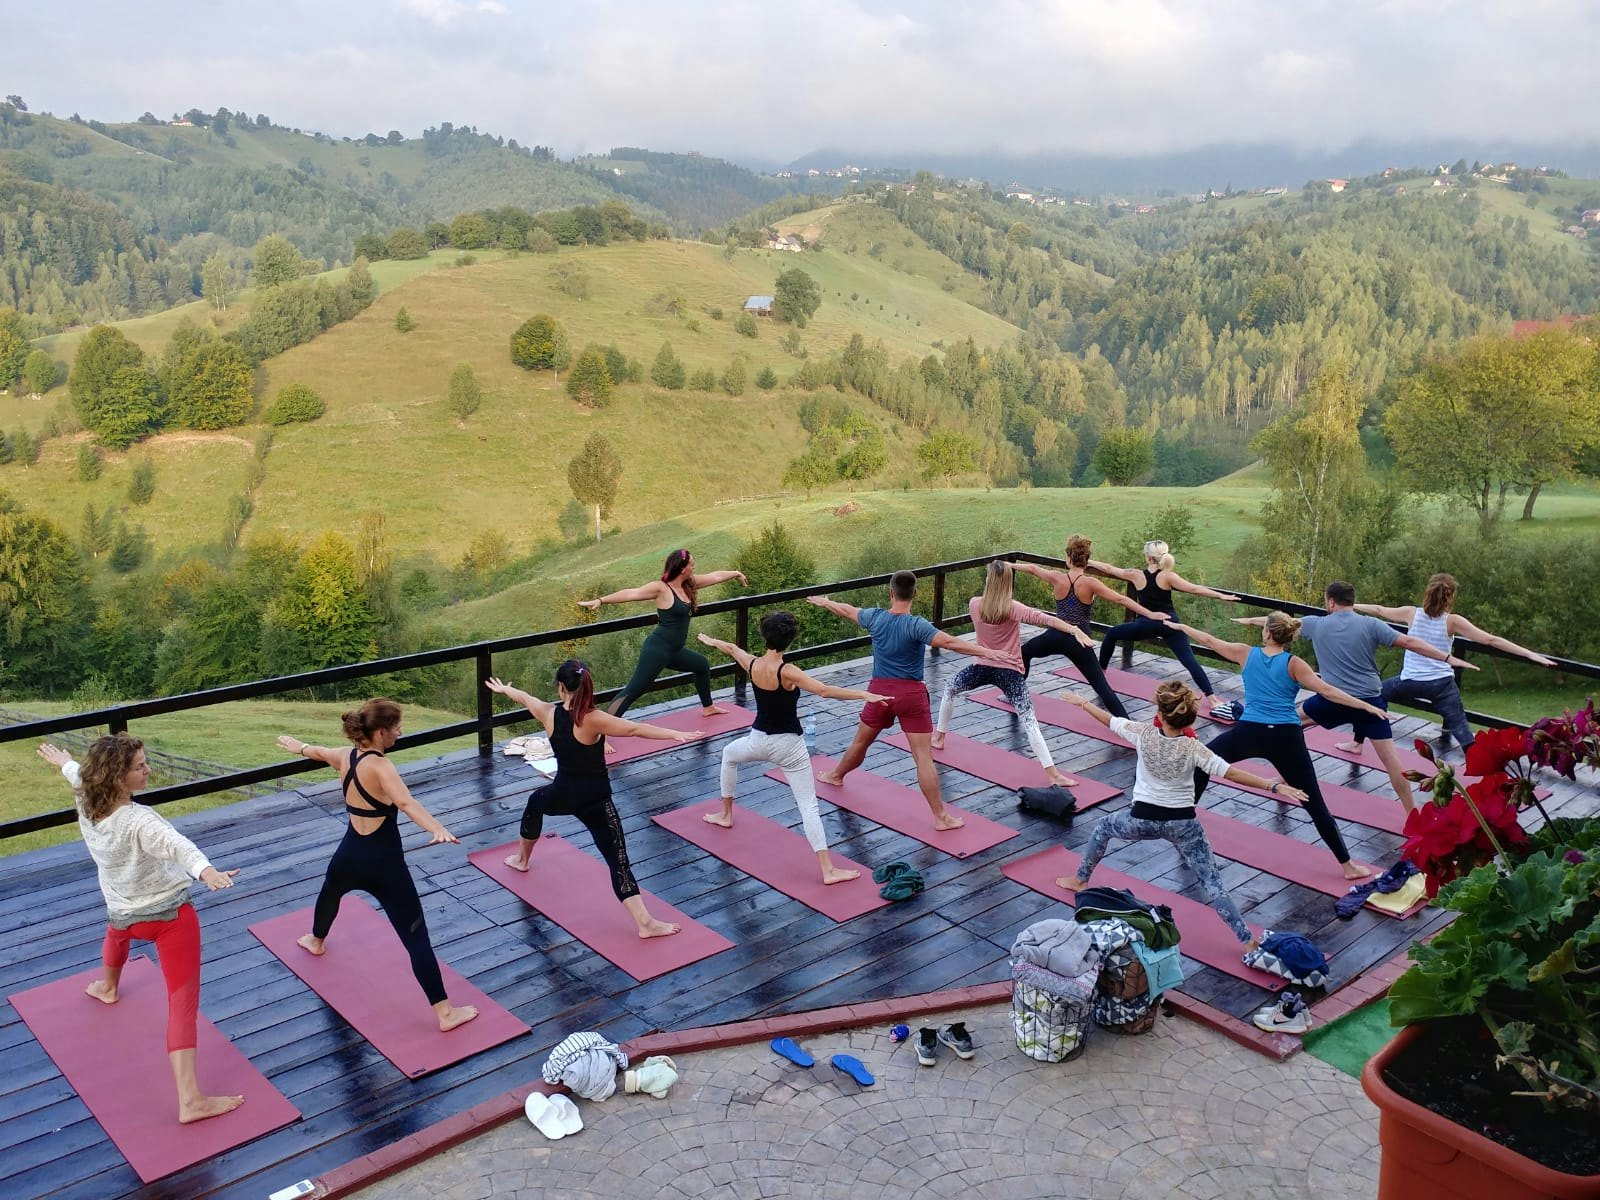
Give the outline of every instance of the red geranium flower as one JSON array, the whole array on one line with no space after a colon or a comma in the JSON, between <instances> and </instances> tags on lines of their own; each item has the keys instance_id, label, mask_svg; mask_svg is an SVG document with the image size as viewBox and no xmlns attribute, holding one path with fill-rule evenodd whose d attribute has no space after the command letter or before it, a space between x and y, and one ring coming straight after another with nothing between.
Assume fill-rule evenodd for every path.
<instances>
[{"instance_id":1,"label":"red geranium flower","mask_svg":"<svg viewBox=\"0 0 1600 1200\"><path fill-rule=\"evenodd\" d=\"M1506 766L1527 753L1528 734L1520 728L1509 727L1502 729L1485 731L1477 735L1472 745L1466 749L1465 773L1469 775L1487 776L1503 772Z\"/></svg>"}]
</instances>

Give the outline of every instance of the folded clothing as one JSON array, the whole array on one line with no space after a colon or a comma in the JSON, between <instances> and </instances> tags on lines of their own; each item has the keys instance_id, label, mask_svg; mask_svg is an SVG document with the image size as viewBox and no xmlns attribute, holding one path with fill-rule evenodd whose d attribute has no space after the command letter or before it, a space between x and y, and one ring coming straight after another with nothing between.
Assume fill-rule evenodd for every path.
<instances>
[{"instance_id":1,"label":"folded clothing","mask_svg":"<svg viewBox=\"0 0 1600 1200\"><path fill-rule=\"evenodd\" d=\"M1047 919L1033 923L1018 934L1010 950L1012 960L1039 966L1058 976L1072 978L1098 968L1100 953L1087 926L1074 921Z\"/></svg>"},{"instance_id":2,"label":"folded clothing","mask_svg":"<svg viewBox=\"0 0 1600 1200\"><path fill-rule=\"evenodd\" d=\"M673 1060L666 1056L650 1056L637 1068L624 1071L624 1090L628 1093L644 1093L658 1099L664 1099L672 1085L677 1082L678 1077Z\"/></svg>"},{"instance_id":3,"label":"folded clothing","mask_svg":"<svg viewBox=\"0 0 1600 1200\"><path fill-rule=\"evenodd\" d=\"M1408 860L1402 859L1380 875L1354 886L1335 902L1335 914L1342 919L1351 919L1375 894L1392 894L1403 888L1411 878L1419 875L1417 868ZM1397 908L1389 911L1404 911Z\"/></svg>"},{"instance_id":4,"label":"folded clothing","mask_svg":"<svg viewBox=\"0 0 1600 1200\"><path fill-rule=\"evenodd\" d=\"M1326 958L1310 939L1296 933L1275 933L1270 931L1264 934L1258 947L1242 956L1245 964L1290 980L1303 987L1320 988L1325 986L1332 970Z\"/></svg>"},{"instance_id":5,"label":"folded clothing","mask_svg":"<svg viewBox=\"0 0 1600 1200\"><path fill-rule=\"evenodd\" d=\"M1397 890L1387 893L1375 893L1367 898L1367 903L1372 907L1396 914L1404 913L1426 896L1426 877L1419 873L1410 877Z\"/></svg>"},{"instance_id":6,"label":"folded clothing","mask_svg":"<svg viewBox=\"0 0 1600 1200\"><path fill-rule=\"evenodd\" d=\"M620 1048L596 1032L580 1032L568 1036L554 1048L542 1069L542 1076L547 1083L563 1085L576 1094L588 1100L601 1101L610 1097L615 1091L617 1069L627 1069L629 1062L627 1056Z\"/></svg>"}]
</instances>

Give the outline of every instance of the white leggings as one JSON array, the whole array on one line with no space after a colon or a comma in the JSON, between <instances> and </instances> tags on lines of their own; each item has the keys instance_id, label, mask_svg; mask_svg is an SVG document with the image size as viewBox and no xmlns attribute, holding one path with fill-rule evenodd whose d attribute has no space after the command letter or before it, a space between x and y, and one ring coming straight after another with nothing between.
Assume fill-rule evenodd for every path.
<instances>
[{"instance_id":1,"label":"white leggings","mask_svg":"<svg viewBox=\"0 0 1600 1200\"><path fill-rule=\"evenodd\" d=\"M735 793L738 764L746 762L767 762L783 770L800 812L806 841L815 853L827 849L827 843L818 808L813 771L803 737L797 734L770 734L752 729L748 734L725 747L722 758L720 780L722 797L732 798Z\"/></svg>"},{"instance_id":2,"label":"white leggings","mask_svg":"<svg viewBox=\"0 0 1600 1200\"><path fill-rule=\"evenodd\" d=\"M1002 692L1021 720L1033 754L1045 769L1053 767L1053 759L1034 712L1024 675L1016 671L984 664L974 664L961 669L947 685L941 698L937 726L939 733L947 732L953 713L955 699L958 694L987 686L995 686Z\"/></svg>"}]
</instances>

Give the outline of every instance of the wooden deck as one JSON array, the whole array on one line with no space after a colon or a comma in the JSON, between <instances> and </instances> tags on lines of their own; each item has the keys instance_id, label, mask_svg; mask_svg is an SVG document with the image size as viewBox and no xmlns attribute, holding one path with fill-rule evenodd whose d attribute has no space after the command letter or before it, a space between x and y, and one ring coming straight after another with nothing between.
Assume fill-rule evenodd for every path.
<instances>
[{"instance_id":1,"label":"wooden deck","mask_svg":"<svg viewBox=\"0 0 1600 1200\"><path fill-rule=\"evenodd\" d=\"M294 790L180 819L179 826L221 866L242 869L234 890L197 897L204 935L203 1011L304 1114L302 1121L165 1180L144 1187L7 1003L0 1011L0 1193L9 1198L259 1197L390 1143L536 1076L550 1047L570 1031L594 1029L617 1041L654 1029L682 1028L1005 979L1010 942L1022 927L1062 908L1001 875L998 864L1059 842L1076 847L1088 839L1094 813L1070 829L1017 813L1014 795L954 770L941 769L947 799L1022 831L1019 838L961 860L824 804L832 845L867 866L902 858L925 873L925 895L839 925L653 825L650 814L716 795L721 739L637 760L613 770L617 801L640 885L731 939L736 948L640 985L469 865L464 852L513 838L524 797L539 778L519 759L456 754L405 770L411 788L462 840L462 848L433 847L410 857L439 955L531 1026L533 1033L420 1080L404 1078L254 939L250 923L311 904L344 819L331 775ZM18 991L97 964L104 916L92 866L74 843L0 860L0 993ZM1403 923L1364 911L1347 923L1335 919L1330 897L1238 864L1225 864L1222 877L1252 922L1306 933L1328 952L1339 982L1346 982L1442 922L1431 910ZM1134 776L1132 752L1045 727L1062 768L1128 789ZM1276 803L1213 785L1212 807L1304 841L1316 841L1309 819ZM1164 842L1114 848L1109 865L1194 896L1194 880ZM1186 993L1245 1018L1266 994L1245 982L1186 961ZM1027 754L1026 741L1011 714L965 702L957 707L956 731ZM786 788L745 767L739 803L795 829L800 823ZM857 705L825 702L818 706L818 750L838 755L853 734ZM1398 837L1345 823L1353 855L1378 863L1392 861ZM1326 757L1318 759L1322 776L1376 793L1388 789L1385 776ZM910 755L879 743L865 769L914 785ZM1592 811L1594 794L1560 782L1551 803L1564 812ZM842 682L864 680L867 665L861 660L818 672ZM1174 661L1140 654L1136 668L1162 677L1176 673ZM928 678L933 689L962 662L935 654ZM592 849L576 820L561 817L546 826ZM1055 691L1062 681L1040 672L1034 688ZM1428 725L1403 718L1407 735Z\"/></svg>"}]
</instances>

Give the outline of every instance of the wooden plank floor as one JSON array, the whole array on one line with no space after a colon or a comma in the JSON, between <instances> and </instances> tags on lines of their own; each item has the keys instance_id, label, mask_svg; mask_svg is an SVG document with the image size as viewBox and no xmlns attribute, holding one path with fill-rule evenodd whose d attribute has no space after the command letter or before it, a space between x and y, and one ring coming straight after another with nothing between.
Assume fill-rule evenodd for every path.
<instances>
[{"instance_id":1,"label":"wooden plank floor","mask_svg":"<svg viewBox=\"0 0 1600 1200\"><path fill-rule=\"evenodd\" d=\"M1017 813L1014 795L961 772L941 768L946 798L1020 831L1020 836L962 861L826 804L823 813L833 846L869 866L901 858L925 873L924 896L838 924L711 857L650 822L651 814L716 795L721 739L637 760L613 770L617 803L640 884L732 940L736 948L640 985L469 865L464 853L514 837L524 797L540 779L518 759L458 754L405 769L412 791L461 838L463 846L421 849L410 857L439 955L533 1027L531 1034L417 1081L404 1078L248 934L252 922L311 904L344 822L336 785L328 775L293 790L179 819L179 826L221 866L242 869L235 889L197 897L204 938L202 1010L305 1115L302 1121L175 1176L143 1187L8 1004L0 1009L0 1193L9 1198L258 1197L394 1141L536 1076L551 1046L569 1032L594 1028L617 1042L652 1029L682 1028L1006 979L1008 950L1017 931L1063 908L1000 875L999 864L1058 842L1081 847L1098 812L1069 829ZM79 844L0 859L0 993L18 991L96 964L104 916L92 867ZM1330 955L1338 982L1346 982L1443 922L1433 911L1403 923L1366 912L1339 922L1328 896L1230 862L1221 876L1252 922L1307 933ZM1133 753L1046 726L1057 761L1070 772L1131 788ZM1311 843L1317 838L1307 818L1274 802L1214 785L1209 802L1221 812ZM1193 878L1164 842L1114 848L1108 863L1174 891L1198 896ZM1266 996L1248 983L1186 961L1185 992L1243 1018ZM1026 755L1027 743L1011 714L962 702L953 728ZM797 830L800 821L785 787L744 768L739 803ZM856 704L820 702L818 750L840 754L854 732ZM1352 854L1387 865L1400 845L1395 836L1346 823ZM1382 794L1389 785L1381 773L1321 757L1323 777ZM880 744L867 757L866 769L914 786L910 755ZM1593 794L1560 782L1551 803L1561 812L1592 811ZM589 839L575 820L558 816L546 826L591 852ZM859 686L868 668L859 660L817 672ZM1176 674L1176 662L1140 653L1136 668L1161 677ZM934 690L962 661L934 655L928 680ZM1038 690L1061 690L1048 661L1031 681ZM423 1001L400 979L396 1001ZM1432 727L1404 717L1404 735Z\"/></svg>"}]
</instances>

